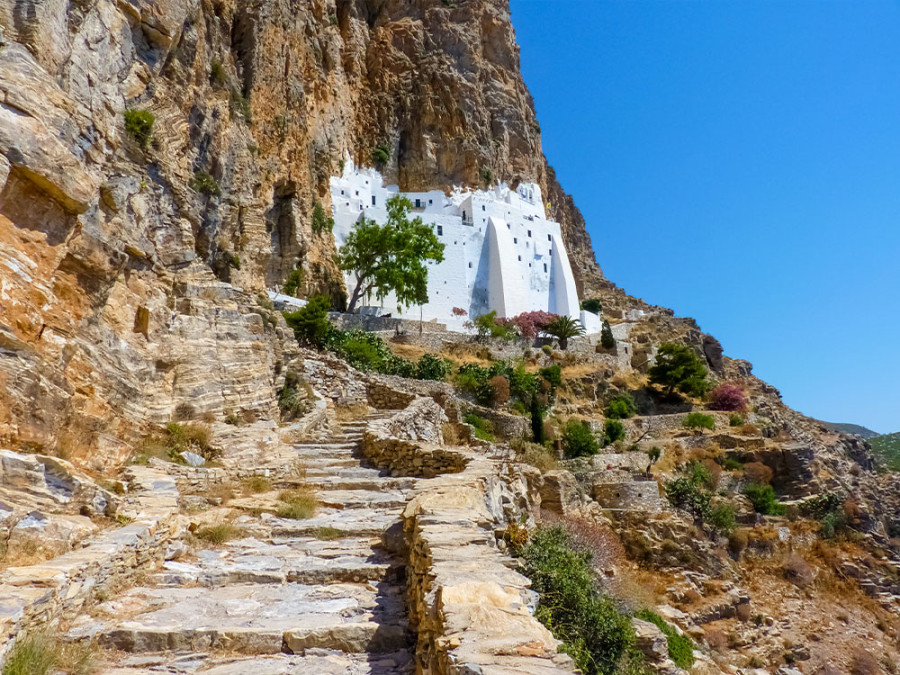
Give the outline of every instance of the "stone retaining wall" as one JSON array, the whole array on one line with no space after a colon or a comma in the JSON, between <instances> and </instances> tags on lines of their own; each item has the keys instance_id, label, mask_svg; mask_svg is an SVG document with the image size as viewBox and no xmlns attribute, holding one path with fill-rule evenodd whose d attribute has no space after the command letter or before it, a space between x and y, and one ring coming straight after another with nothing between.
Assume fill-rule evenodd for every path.
<instances>
[{"instance_id":1,"label":"stone retaining wall","mask_svg":"<svg viewBox=\"0 0 900 675\"><path fill-rule=\"evenodd\" d=\"M388 470L395 476L432 477L447 473L455 473L463 470L471 458L460 450L443 447L443 424L448 420L440 406L430 398L416 398L409 406L390 418L370 422L364 434L363 451L366 457L378 467Z\"/></svg>"},{"instance_id":2,"label":"stone retaining wall","mask_svg":"<svg viewBox=\"0 0 900 675\"><path fill-rule=\"evenodd\" d=\"M530 501L536 476L526 476L527 467L477 458L461 473L432 480L407 506L403 514L408 550L408 605L411 624L417 632L417 672L426 675L470 675L476 673L574 673L574 666L568 655L556 653L559 642L532 616L538 597L529 589L530 580L513 570L514 562L498 549L496 534L508 522L518 522L518 515L538 507Z\"/></svg>"},{"instance_id":3,"label":"stone retaining wall","mask_svg":"<svg viewBox=\"0 0 900 675\"><path fill-rule=\"evenodd\" d=\"M121 515L136 518L130 524L103 532L82 548L42 563L25 567L8 567L0 577L0 661L17 639L28 632L52 626L61 619L74 617L92 596L126 583L143 569L159 561L172 538L177 534L177 489L175 480L161 471L148 467L133 466L128 469L130 491L119 511Z\"/></svg>"}]
</instances>

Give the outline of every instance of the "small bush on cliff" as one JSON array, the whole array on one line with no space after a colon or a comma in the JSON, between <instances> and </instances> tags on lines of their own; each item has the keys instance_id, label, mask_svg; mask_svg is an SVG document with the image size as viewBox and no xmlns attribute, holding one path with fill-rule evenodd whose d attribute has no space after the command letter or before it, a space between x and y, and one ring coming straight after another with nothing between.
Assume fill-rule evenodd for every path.
<instances>
[{"instance_id":1,"label":"small bush on cliff","mask_svg":"<svg viewBox=\"0 0 900 675\"><path fill-rule=\"evenodd\" d=\"M670 396L676 391L686 394L697 396L705 394L709 386L706 380L707 371L701 360L690 346L676 343L662 343L659 348L655 364L649 369L649 379L651 383L663 387L666 395Z\"/></svg>"},{"instance_id":2,"label":"small bush on cliff","mask_svg":"<svg viewBox=\"0 0 900 675\"><path fill-rule=\"evenodd\" d=\"M684 428L695 430L700 430L707 429L711 430L715 428L715 419L711 416L696 412L692 412L686 416L682 424Z\"/></svg>"},{"instance_id":3,"label":"small bush on cliff","mask_svg":"<svg viewBox=\"0 0 900 675\"><path fill-rule=\"evenodd\" d=\"M300 378L298 374L289 369L285 375L284 385L279 392L278 403L282 421L290 421L300 418L308 411L311 394L308 384Z\"/></svg>"},{"instance_id":4,"label":"small bush on cliff","mask_svg":"<svg viewBox=\"0 0 900 675\"><path fill-rule=\"evenodd\" d=\"M601 334L601 346L603 349L610 350L616 347L616 341L612 333L610 325L608 321L604 320L602 325Z\"/></svg>"},{"instance_id":5,"label":"small bush on cliff","mask_svg":"<svg viewBox=\"0 0 900 675\"><path fill-rule=\"evenodd\" d=\"M581 301L581 309L595 314L600 314L602 310L602 305L600 300L596 298L589 298Z\"/></svg>"},{"instance_id":6,"label":"small bush on cliff","mask_svg":"<svg viewBox=\"0 0 900 675\"><path fill-rule=\"evenodd\" d=\"M744 493L751 502L758 513L765 515L783 515L785 509L783 505L778 502L772 486L765 484L750 484L745 489Z\"/></svg>"},{"instance_id":7,"label":"small bush on cliff","mask_svg":"<svg viewBox=\"0 0 900 675\"><path fill-rule=\"evenodd\" d=\"M426 380L442 381L446 379L451 371L451 365L448 360L429 353L427 353L421 356L416 366L416 375L417 379Z\"/></svg>"},{"instance_id":8,"label":"small bush on cliff","mask_svg":"<svg viewBox=\"0 0 900 675\"><path fill-rule=\"evenodd\" d=\"M298 291L303 281L303 271L300 267L296 269L292 270L285 282L283 288L283 293L290 296L296 297Z\"/></svg>"},{"instance_id":9,"label":"small bush on cliff","mask_svg":"<svg viewBox=\"0 0 900 675\"><path fill-rule=\"evenodd\" d=\"M197 170L188 185L195 191L210 196L220 196L221 192L220 188L214 177L207 172L202 170Z\"/></svg>"},{"instance_id":10,"label":"small bush on cliff","mask_svg":"<svg viewBox=\"0 0 900 675\"><path fill-rule=\"evenodd\" d=\"M155 117L151 111L131 109L124 112L125 129L138 143L142 148L146 148L151 140L153 127L155 122Z\"/></svg>"},{"instance_id":11,"label":"small bush on cliff","mask_svg":"<svg viewBox=\"0 0 900 675\"><path fill-rule=\"evenodd\" d=\"M703 520L709 517L711 496L703 488L701 484L692 477L682 476L672 481L666 485L666 496L671 505L676 508L680 508L690 512L696 519Z\"/></svg>"},{"instance_id":12,"label":"small bush on cliff","mask_svg":"<svg viewBox=\"0 0 900 675\"><path fill-rule=\"evenodd\" d=\"M391 156L391 146L386 142L381 142L372 149L371 156L372 160L376 167L381 168L389 163Z\"/></svg>"},{"instance_id":13,"label":"small bush on cliff","mask_svg":"<svg viewBox=\"0 0 900 675\"><path fill-rule=\"evenodd\" d=\"M493 426L491 422L469 411L464 418L465 423L473 427L476 438L489 442L494 442L493 430Z\"/></svg>"},{"instance_id":14,"label":"small bush on cliff","mask_svg":"<svg viewBox=\"0 0 900 675\"><path fill-rule=\"evenodd\" d=\"M331 328L327 315L330 308L330 298L320 294L312 296L305 306L294 312L285 312L284 317L288 326L293 329L297 340L303 345L320 348L324 346L327 337Z\"/></svg>"},{"instance_id":15,"label":"small bush on cliff","mask_svg":"<svg viewBox=\"0 0 900 675\"><path fill-rule=\"evenodd\" d=\"M747 400L743 390L739 385L728 383L717 386L710 394L710 399L709 408L713 410L724 411L741 411L745 409L747 405Z\"/></svg>"},{"instance_id":16,"label":"small bush on cliff","mask_svg":"<svg viewBox=\"0 0 900 675\"><path fill-rule=\"evenodd\" d=\"M605 417L613 419L626 419L631 417L636 414L637 408L634 400L630 393L624 392L617 395L612 399L608 403L605 410Z\"/></svg>"},{"instance_id":17,"label":"small bush on cliff","mask_svg":"<svg viewBox=\"0 0 900 675\"><path fill-rule=\"evenodd\" d=\"M282 491L278 497L281 504L276 511L276 515L281 518L292 519L298 520L311 518L315 512L317 504L315 493L309 489L303 487L295 489Z\"/></svg>"},{"instance_id":18,"label":"small bush on cliff","mask_svg":"<svg viewBox=\"0 0 900 675\"><path fill-rule=\"evenodd\" d=\"M622 422L617 419L607 419L604 424L604 447L616 442L625 438L625 430Z\"/></svg>"},{"instance_id":19,"label":"small bush on cliff","mask_svg":"<svg viewBox=\"0 0 900 675\"><path fill-rule=\"evenodd\" d=\"M599 444L588 423L580 420L571 419L567 421L562 437L563 450L567 458L574 458L595 455L599 450Z\"/></svg>"},{"instance_id":20,"label":"small bush on cliff","mask_svg":"<svg viewBox=\"0 0 900 675\"><path fill-rule=\"evenodd\" d=\"M320 203L316 202L313 209L312 220L312 229L314 233L319 234L323 232L331 232L334 225L334 219L327 216L324 209Z\"/></svg>"},{"instance_id":21,"label":"small bush on cliff","mask_svg":"<svg viewBox=\"0 0 900 675\"><path fill-rule=\"evenodd\" d=\"M636 617L656 625L666 637L669 656L677 667L684 669L689 669L693 666L694 660L693 651L694 645L691 639L685 635L679 633L659 615L647 609L636 612Z\"/></svg>"},{"instance_id":22,"label":"small bush on cliff","mask_svg":"<svg viewBox=\"0 0 900 675\"><path fill-rule=\"evenodd\" d=\"M572 657L578 667L587 675L612 675L624 656L633 655L634 633L629 619L618 611L613 601L597 589L591 567L592 553L576 549L569 534L561 527L538 529L520 551L522 559L522 572L532 580L532 589L538 593L539 600L535 615L563 644L562 649Z\"/></svg>"}]
</instances>

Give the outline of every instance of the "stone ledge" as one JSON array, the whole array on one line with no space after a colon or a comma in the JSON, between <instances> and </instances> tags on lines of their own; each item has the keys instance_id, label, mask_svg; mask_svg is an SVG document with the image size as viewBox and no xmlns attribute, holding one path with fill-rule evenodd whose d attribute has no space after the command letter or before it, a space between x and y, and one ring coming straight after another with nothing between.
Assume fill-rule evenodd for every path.
<instances>
[{"instance_id":1,"label":"stone ledge","mask_svg":"<svg viewBox=\"0 0 900 675\"><path fill-rule=\"evenodd\" d=\"M119 512L135 518L134 522L122 527L104 531L82 548L36 565L9 568L0 575L0 636L3 643L0 652L1 659L20 636L29 631L38 630L77 613L96 591L123 583L141 569L157 561L177 531L177 488L175 480L161 471L147 467L133 466L128 469L131 490Z\"/></svg>"}]
</instances>

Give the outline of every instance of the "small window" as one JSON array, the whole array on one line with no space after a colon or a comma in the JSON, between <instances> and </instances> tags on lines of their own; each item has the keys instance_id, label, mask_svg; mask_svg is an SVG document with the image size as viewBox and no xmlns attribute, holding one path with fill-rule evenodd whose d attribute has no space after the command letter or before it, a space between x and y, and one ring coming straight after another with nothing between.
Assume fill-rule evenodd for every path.
<instances>
[{"instance_id":1,"label":"small window","mask_svg":"<svg viewBox=\"0 0 900 675\"><path fill-rule=\"evenodd\" d=\"M514 244L517 244L517 238L514 237Z\"/></svg>"},{"instance_id":2,"label":"small window","mask_svg":"<svg viewBox=\"0 0 900 675\"><path fill-rule=\"evenodd\" d=\"M343 196L345 194L344 190L341 190L341 195Z\"/></svg>"},{"instance_id":3,"label":"small window","mask_svg":"<svg viewBox=\"0 0 900 675\"><path fill-rule=\"evenodd\" d=\"M544 263L543 268L544 268L544 272L547 273L548 269L547 271L547 265L548 264Z\"/></svg>"},{"instance_id":4,"label":"small window","mask_svg":"<svg viewBox=\"0 0 900 675\"><path fill-rule=\"evenodd\" d=\"M438 236L442 236L443 233L443 229L441 225L438 225L437 228L437 232Z\"/></svg>"},{"instance_id":5,"label":"small window","mask_svg":"<svg viewBox=\"0 0 900 675\"><path fill-rule=\"evenodd\" d=\"M431 199L430 198L428 202L430 206L432 203L433 205L433 200Z\"/></svg>"},{"instance_id":6,"label":"small window","mask_svg":"<svg viewBox=\"0 0 900 675\"><path fill-rule=\"evenodd\" d=\"M520 254L518 257L518 261L522 262L521 261L522 259Z\"/></svg>"},{"instance_id":7,"label":"small window","mask_svg":"<svg viewBox=\"0 0 900 675\"><path fill-rule=\"evenodd\" d=\"M355 191L355 196L359 196L359 191L357 191L359 190Z\"/></svg>"},{"instance_id":8,"label":"small window","mask_svg":"<svg viewBox=\"0 0 900 675\"><path fill-rule=\"evenodd\" d=\"M415 202L415 208L420 208L421 206L421 201L420 199L416 199Z\"/></svg>"},{"instance_id":9,"label":"small window","mask_svg":"<svg viewBox=\"0 0 900 675\"><path fill-rule=\"evenodd\" d=\"M486 206L484 205L482 205L482 211L485 211L486 210Z\"/></svg>"},{"instance_id":10,"label":"small window","mask_svg":"<svg viewBox=\"0 0 900 675\"><path fill-rule=\"evenodd\" d=\"M548 234L547 237L548 235L548 241L551 241L552 243L552 235Z\"/></svg>"},{"instance_id":11,"label":"small window","mask_svg":"<svg viewBox=\"0 0 900 675\"><path fill-rule=\"evenodd\" d=\"M470 269L472 268L472 264L470 261L468 264L468 268Z\"/></svg>"},{"instance_id":12,"label":"small window","mask_svg":"<svg viewBox=\"0 0 900 675\"><path fill-rule=\"evenodd\" d=\"M530 230L528 230L528 237L530 238L532 235L532 231Z\"/></svg>"},{"instance_id":13,"label":"small window","mask_svg":"<svg viewBox=\"0 0 900 675\"><path fill-rule=\"evenodd\" d=\"M374 194L371 199L371 202L374 207L376 204L376 197Z\"/></svg>"}]
</instances>

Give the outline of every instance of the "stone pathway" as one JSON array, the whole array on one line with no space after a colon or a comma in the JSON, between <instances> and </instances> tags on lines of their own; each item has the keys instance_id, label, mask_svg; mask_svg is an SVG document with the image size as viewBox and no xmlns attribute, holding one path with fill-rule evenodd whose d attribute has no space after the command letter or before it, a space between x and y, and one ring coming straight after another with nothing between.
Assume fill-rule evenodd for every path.
<instances>
[{"instance_id":1,"label":"stone pathway","mask_svg":"<svg viewBox=\"0 0 900 675\"><path fill-rule=\"evenodd\" d=\"M68 634L70 639L94 638L119 658L99 671L105 675L137 675L165 673L202 673L210 675L259 675L328 674L383 675L413 672L413 636L409 633L405 597L405 573L401 558L390 551L391 533L398 532L401 512L417 479L388 477L360 463L359 446L367 419L342 425L342 431L328 442L296 444L296 452L306 470L305 483L316 488L319 506L313 518L296 521L249 509L275 503L277 492L235 499L228 506L247 509L233 524L243 529L244 537L167 562L139 585L93 607L91 613L77 618Z\"/></svg>"}]
</instances>

